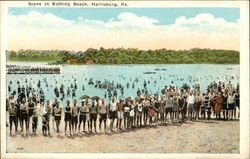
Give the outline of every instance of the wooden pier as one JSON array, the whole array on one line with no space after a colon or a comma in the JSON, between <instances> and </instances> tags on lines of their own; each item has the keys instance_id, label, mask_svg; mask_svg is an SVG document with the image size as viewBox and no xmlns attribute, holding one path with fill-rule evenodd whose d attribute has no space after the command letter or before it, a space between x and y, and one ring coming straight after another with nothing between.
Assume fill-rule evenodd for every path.
<instances>
[{"instance_id":1,"label":"wooden pier","mask_svg":"<svg viewBox=\"0 0 250 159\"><path fill-rule=\"evenodd\" d=\"M37 67L21 66L18 66L14 67L7 67L7 74L60 74L60 68L58 67Z\"/></svg>"}]
</instances>

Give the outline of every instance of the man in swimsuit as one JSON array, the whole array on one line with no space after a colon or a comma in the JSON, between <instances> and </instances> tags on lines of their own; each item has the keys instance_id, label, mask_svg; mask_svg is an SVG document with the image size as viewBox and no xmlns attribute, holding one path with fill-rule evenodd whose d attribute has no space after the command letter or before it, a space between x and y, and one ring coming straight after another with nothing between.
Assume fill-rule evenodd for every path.
<instances>
[{"instance_id":1,"label":"man in swimsuit","mask_svg":"<svg viewBox=\"0 0 250 159\"><path fill-rule=\"evenodd\" d=\"M50 127L49 122L50 124L50 119L52 112L52 108L50 102L50 100L48 100L46 101L45 110L46 112L45 119L47 122L47 127L48 135L50 135Z\"/></svg>"},{"instance_id":2,"label":"man in swimsuit","mask_svg":"<svg viewBox=\"0 0 250 159\"><path fill-rule=\"evenodd\" d=\"M56 125L57 133L59 133L59 128L61 119L62 109L60 105L60 104L59 100L56 100L55 106L53 110L54 110L54 113Z\"/></svg>"},{"instance_id":3,"label":"man in swimsuit","mask_svg":"<svg viewBox=\"0 0 250 159\"><path fill-rule=\"evenodd\" d=\"M192 91L190 91L190 93L188 97L187 96L187 101L188 115L189 120L192 120L193 119L193 115L194 109L195 98Z\"/></svg>"},{"instance_id":4,"label":"man in swimsuit","mask_svg":"<svg viewBox=\"0 0 250 159\"><path fill-rule=\"evenodd\" d=\"M118 129L122 130L121 125L123 118L123 101L121 98L120 101L118 104L118 120L117 121Z\"/></svg>"},{"instance_id":5,"label":"man in swimsuit","mask_svg":"<svg viewBox=\"0 0 250 159\"><path fill-rule=\"evenodd\" d=\"M70 100L67 100L67 106L65 108L65 119L64 117L65 123L65 135L67 135L66 131L67 133L67 125L69 125L70 136L71 134L72 136L71 131L71 122L72 118L71 120L72 116L72 109L71 105Z\"/></svg>"},{"instance_id":6,"label":"man in swimsuit","mask_svg":"<svg viewBox=\"0 0 250 159\"><path fill-rule=\"evenodd\" d=\"M113 97L110 103L109 108L109 113L110 117L109 115L111 121L110 124L110 131L113 132L113 126L117 111L117 103L115 99L115 97Z\"/></svg>"},{"instance_id":7,"label":"man in swimsuit","mask_svg":"<svg viewBox=\"0 0 250 159\"><path fill-rule=\"evenodd\" d=\"M90 115L90 128L91 132L95 132L96 134L96 125L98 110L98 105L96 101L94 100L93 100L90 109L89 107ZM94 125L94 131L93 128L93 123Z\"/></svg>"},{"instance_id":8,"label":"man in swimsuit","mask_svg":"<svg viewBox=\"0 0 250 159\"><path fill-rule=\"evenodd\" d=\"M103 121L104 123L104 129L106 132L106 126L107 116L108 108L106 102L104 98L102 98L101 101L101 103L98 108L99 116L99 129L101 132L101 125Z\"/></svg>"},{"instance_id":9,"label":"man in swimsuit","mask_svg":"<svg viewBox=\"0 0 250 159\"><path fill-rule=\"evenodd\" d=\"M73 134L75 134L77 129L78 119L79 109L77 104L77 100L75 98L74 103L74 105L72 109L72 123L71 121L72 125Z\"/></svg>"},{"instance_id":10,"label":"man in swimsuit","mask_svg":"<svg viewBox=\"0 0 250 159\"><path fill-rule=\"evenodd\" d=\"M17 108L12 100L10 103L10 107L8 107L9 116L10 130L9 134L11 135L12 133L12 126L13 122L15 126L15 130L17 133L17 125L16 121L17 123L16 117L17 119Z\"/></svg>"},{"instance_id":11,"label":"man in swimsuit","mask_svg":"<svg viewBox=\"0 0 250 159\"><path fill-rule=\"evenodd\" d=\"M20 106L21 112L20 110L21 114L21 127L23 132L24 122L25 120L26 134L27 136L28 134L28 130L29 132L28 127L28 106L26 102L25 98L23 98Z\"/></svg>"}]
</instances>

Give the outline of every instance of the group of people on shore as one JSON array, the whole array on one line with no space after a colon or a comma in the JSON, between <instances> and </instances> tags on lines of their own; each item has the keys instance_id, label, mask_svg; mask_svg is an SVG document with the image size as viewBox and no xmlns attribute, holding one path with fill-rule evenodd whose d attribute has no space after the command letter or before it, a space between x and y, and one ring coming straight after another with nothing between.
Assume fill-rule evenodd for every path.
<instances>
[{"instance_id":1,"label":"group of people on shore","mask_svg":"<svg viewBox=\"0 0 250 159\"><path fill-rule=\"evenodd\" d=\"M30 134L30 125L32 125L32 131L35 135L38 127L38 117L42 117L42 131L44 135L50 135L51 131L51 117L52 119L52 123L56 125L55 132L60 132L60 126L62 118L64 118L64 131L66 136L69 131L70 135L78 133L82 131L96 133L105 131L105 132L117 130L127 130L144 126L150 126L160 124L164 124L167 122L182 122L188 120L209 120L214 117L218 120L228 120L235 119L240 115L236 115L236 107L240 108L239 84L235 89L230 82L226 84L220 82L215 84L215 82L210 84L205 92L201 92L199 85L195 85L193 89L186 85L184 85L179 89L173 86L166 86L163 90L162 95L154 95L138 96L135 98L130 97L117 99L116 97L112 97L111 101L107 102L106 98L84 96L79 100L75 99L66 101L66 106L62 106L60 99L56 97L55 101L46 100L45 96L40 99L35 90L32 95L33 96L27 97L24 89L22 89L16 97L13 93L6 101L6 109L9 114L9 125L10 129L9 133L12 134L13 124L16 132L17 132L20 126L22 132L24 132L24 125L26 134Z\"/></svg>"}]
</instances>

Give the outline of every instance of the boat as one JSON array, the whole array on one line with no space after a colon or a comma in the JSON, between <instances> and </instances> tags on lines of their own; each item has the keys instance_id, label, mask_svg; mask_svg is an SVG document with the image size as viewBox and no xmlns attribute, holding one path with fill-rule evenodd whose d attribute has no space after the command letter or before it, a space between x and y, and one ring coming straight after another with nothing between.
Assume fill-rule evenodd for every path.
<instances>
[{"instance_id":1,"label":"boat","mask_svg":"<svg viewBox=\"0 0 250 159\"><path fill-rule=\"evenodd\" d=\"M166 71L168 69L166 68L156 68L155 71Z\"/></svg>"},{"instance_id":2,"label":"boat","mask_svg":"<svg viewBox=\"0 0 250 159\"><path fill-rule=\"evenodd\" d=\"M233 68L231 67L229 67L225 69L229 70L233 70Z\"/></svg>"},{"instance_id":3,"label":"boat","mask_svg":"<svg viewBox=\"0 0 250 159\"><path fill-rule=\"evenodd\" d=\"M156 74L156 72L152 72L148 71L149 72L143 72L143 74Z\"/></svg>"}]
</instances>

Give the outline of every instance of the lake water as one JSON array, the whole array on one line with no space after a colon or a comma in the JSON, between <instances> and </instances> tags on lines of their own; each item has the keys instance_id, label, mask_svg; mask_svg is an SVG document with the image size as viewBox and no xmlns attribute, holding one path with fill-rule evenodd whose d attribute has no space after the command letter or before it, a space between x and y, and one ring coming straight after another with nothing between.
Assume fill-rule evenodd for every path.
<instances>
[{"instance_id":1,"label":"lake water","mask_svg":"<svg viewBox=\"0 0 250 159\"><path fill-rule=\"evenodd\" d=\"M19 81L21 86L26 86L26 84L30 84L36 89L38 80L41 80L41 86L45 91L46 95L46 99L54 100L55 96L54 91L56 85L59 89L62 83L65 87L65 92L67 95L67 89L75 79L77 84L76 97L78 98L84 94L88 94L90 96L97 96L104 97L106 89L95 88L94 85L88 85L89 79L92 78L95 84L97 80L103 82L106 80L112 82L116 85L118 83L124 86L124 97L130 96L135 97L139 87L141 90L145 79L147 82L147 87L150 94L155 94L161 91L166 86L172 85L180 87L185 83L191 86L199 83L203 92L206 89L208 84L214 81L218 82L221 81L226 83L230 80L234 87L239 81L240 65L223 65L201 64L177 64L175 65L73 65L59 66L61 69L61 74L46 75L42 74L34 75L35 74L29 75L20 74L16 75L12 74L7 76L7 86L12 80L11 91L17 90L17 81ZM9 62L8 64L20 65L53 67L55 66L50 66L45 63ZM121 97L121 91L117 89L118 97ZM144 74L144 72L155 72L155 74ZM44 80L46 78L48 84L47 88ZM129 82L129 88L125 87ZM85 88L84 92L82 88L83 84ZM134 82L134 88L131 87ZM134 80L138 78L138 82ZM66 99L71 98L66 96ZM25 81L27 78L27 83Z\"/></svg>"}]
</instances>

